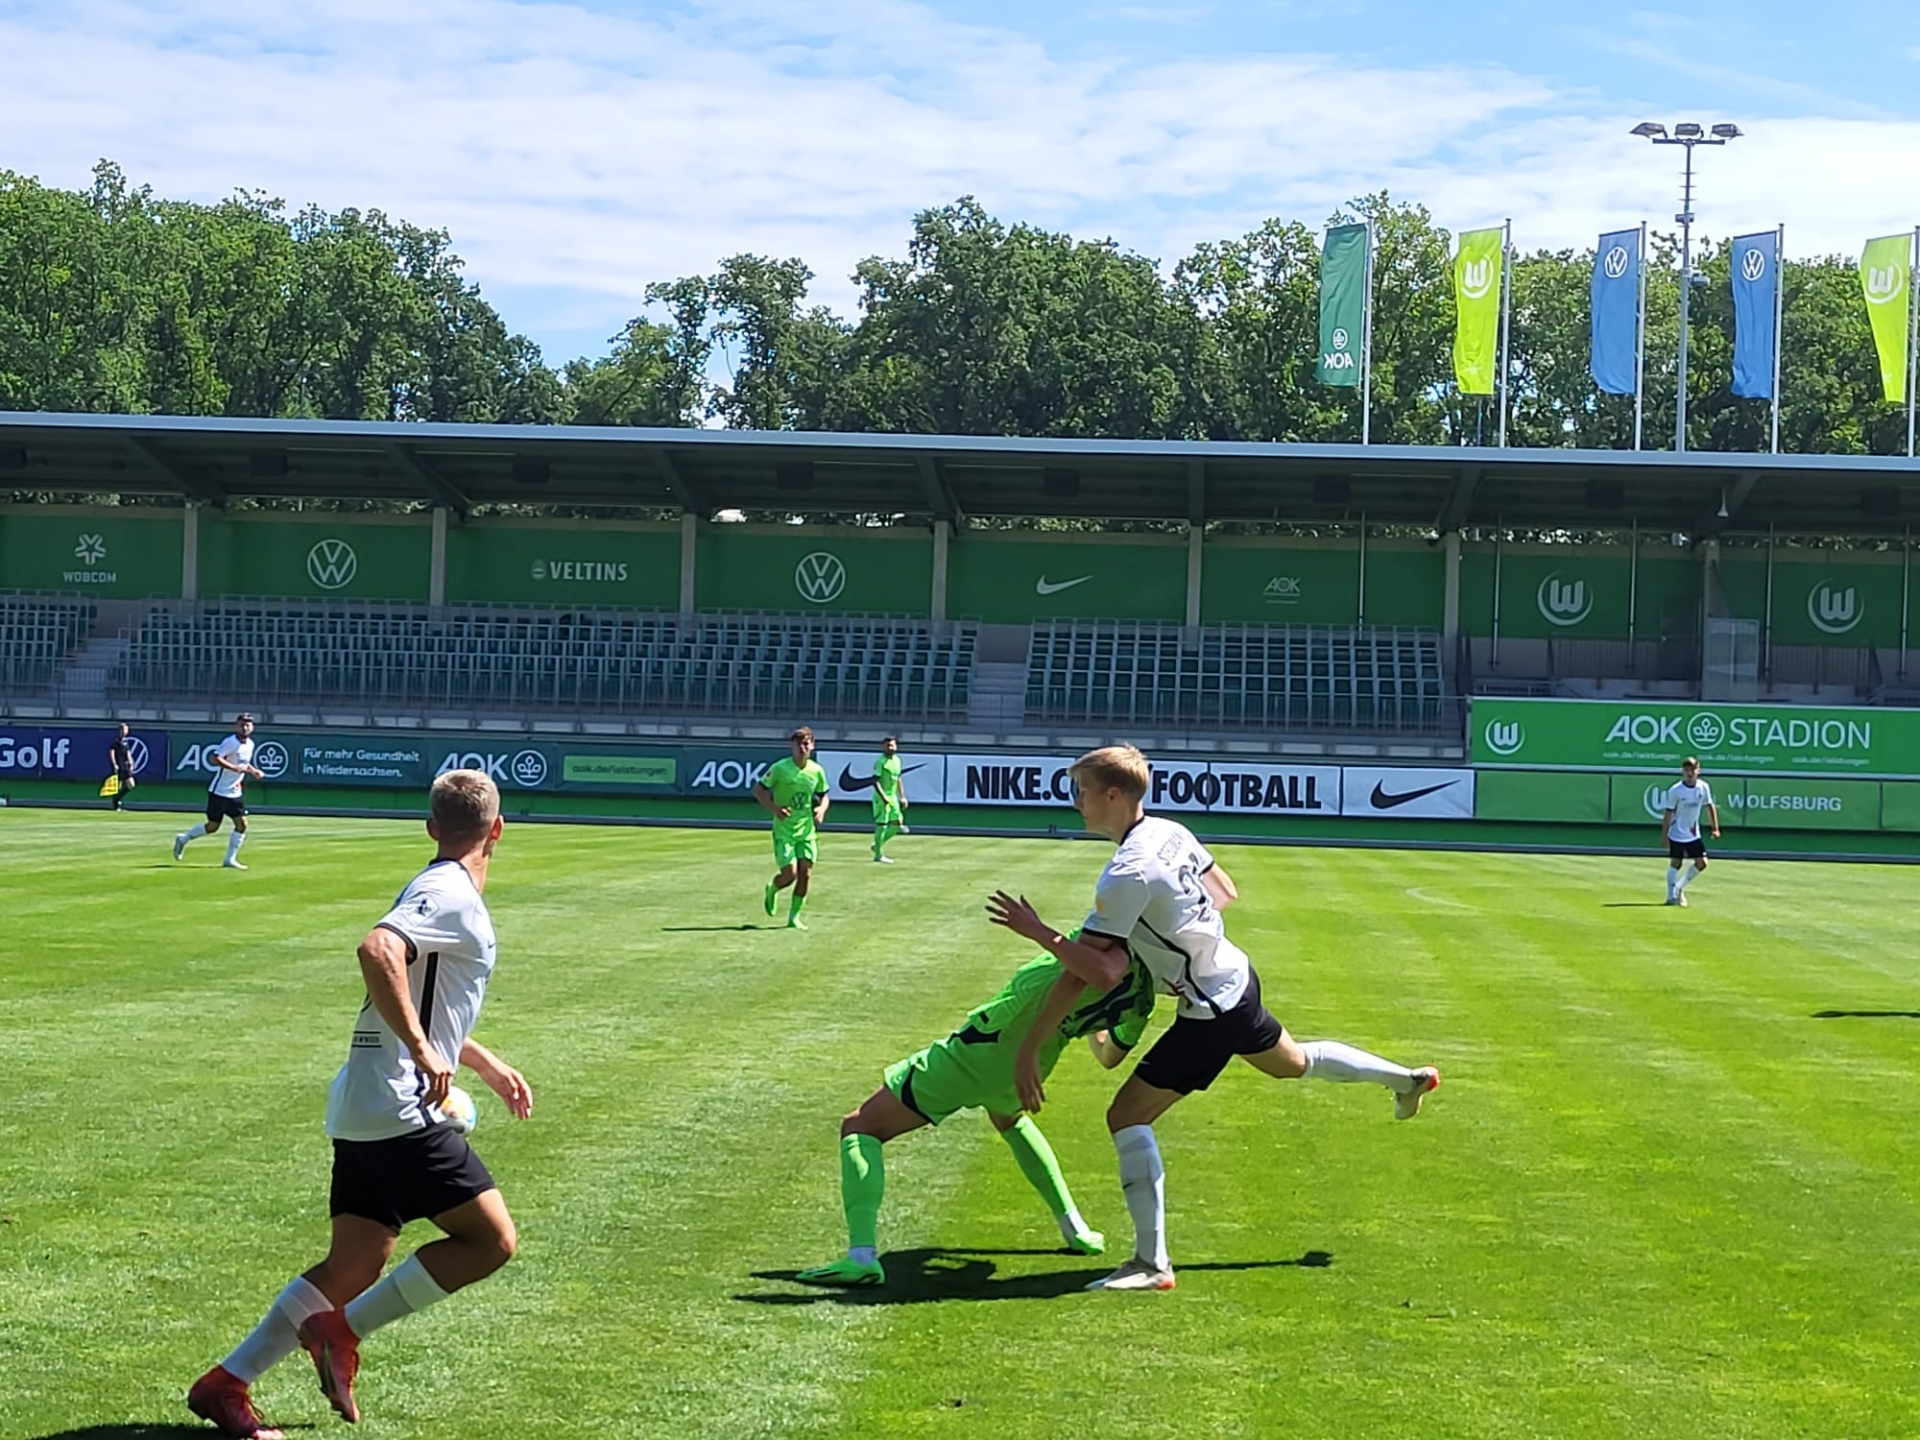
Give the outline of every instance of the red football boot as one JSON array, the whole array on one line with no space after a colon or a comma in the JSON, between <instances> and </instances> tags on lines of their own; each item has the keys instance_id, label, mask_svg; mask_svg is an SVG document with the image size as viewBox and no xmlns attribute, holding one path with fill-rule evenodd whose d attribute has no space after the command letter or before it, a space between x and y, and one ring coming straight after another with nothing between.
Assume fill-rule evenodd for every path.
<instances>
[{"instance_id":1,"label":"red football boot","mask_svg":"<svg viewBox=\"0 0 1920 1440\"><path fill-rule=\"evenodd\" d=\"M214 1424L223 1435L240 1440L283 1440L282 1431L266 1424L253 1408L248 1385L221 1366L216 1366L194 1383L187 1396L187 1407L196 1415Z\"/></svg>"},{"instance_id":2,"label":"red football boot","mask_svg":"<svg viewBox=\"0 0 1920 1440\"><path fill-rule=\"evenodd\" d=\"M356 1423L360 1417L352 1388L359 1364L357 1337L346 1321L343 1311L337 1309L313 1314L298 1328L298 1340L313 1358L322 1391L335 1411L348 1423Z\"/></svg>"}]
</instances>

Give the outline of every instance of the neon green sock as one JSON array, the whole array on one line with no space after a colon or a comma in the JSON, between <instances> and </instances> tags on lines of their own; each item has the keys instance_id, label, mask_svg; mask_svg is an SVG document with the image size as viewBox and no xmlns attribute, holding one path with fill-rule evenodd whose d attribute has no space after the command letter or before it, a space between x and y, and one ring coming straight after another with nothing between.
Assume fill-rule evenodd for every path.
<instances>
[{"instance_id":1,"label":"neon green sock","mask_svg":"<svg viewBox=\"0 0 1920 1440\"><path fill-rule=\"evenodd\" d=\"M796 919L800 916L805 904L805 897L796 892L791 899L789 913L789 921Z\"/></svg>"},{"instance_id":2,"label":"neon green sock","mask_svg":"<svg viewBox=\"0 0 1920 1440\"><path fill-rule=\"evenodd\" d=\"M1066 1216L1073 1208L1073 1202L1051 1146L1039 1128L1029 1116L1022 1115L1011 1129L1000 1132L1012 1150L1023 1173L1045 1202L1056 1220Z\"/></svg>"},{"instance_id":3,"label":"neon green sock","mask_svg":"<svg viewBox=\"0 0 1920 1440\"><path fill-rule=\"evenodd\" d=\"M847 1223L850 1249L877 1247L877 1222L884 1192L883 1142L873 1136L856 1134L841 1137L841 1175L843 1207Z\"/></svg>"}]
</instances>

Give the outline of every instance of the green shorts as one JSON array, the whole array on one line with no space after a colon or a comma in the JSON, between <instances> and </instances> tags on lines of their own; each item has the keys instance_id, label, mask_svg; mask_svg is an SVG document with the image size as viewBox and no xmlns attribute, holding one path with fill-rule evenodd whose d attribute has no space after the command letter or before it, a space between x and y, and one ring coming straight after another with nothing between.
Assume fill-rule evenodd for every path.
<instances>
[{"instance_id":1,"label":"green shorts","mask_svg":"<svg viewBox=\"0 0 1920 1440\"><path fill-rule=\"evenodd\" d=\"M904 822L904 814L900 808L889 806L875 806L873 812L873 822L876 829L886 827L900 827Z\"/></svg>"},{"instance_id":2,"label":"green shorts","mask_svg":"<svg viewBox=\"0 0 1920 1440\"><path fill-rule=\"evenodd\" d=\"M955 1034L889 1066L883 1076L886 1087L906 1105L936 1125L962 1109L979 1108L1005 1115L1018 1115L1023 1108L1015 1090L1013 1066L1016 1051L1001 1043L967 1044Z\"/></svg>"},{"instance_id":3,"label":"green shorts","mask_svg":"<svg viewBox=\"0 0 1920 1440\"><path fill-rule=\"evenodd\" d=\"M818 832L811 830L801 835L788 835L776 830L773 835L774 856L777 866L784 869L802 860L811 864L818 861Z\"/></svg>"}]
</instances>

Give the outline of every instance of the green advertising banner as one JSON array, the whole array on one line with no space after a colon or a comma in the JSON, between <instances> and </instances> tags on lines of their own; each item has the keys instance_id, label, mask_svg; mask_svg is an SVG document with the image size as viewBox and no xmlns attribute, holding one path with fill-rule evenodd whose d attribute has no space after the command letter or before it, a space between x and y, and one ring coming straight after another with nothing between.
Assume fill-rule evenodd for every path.
<instances>
[{"instance_id":1,"label":"green advertising banner","mask_svg":"<svg viewBox=\"0 0 1920 1440\"><path fill-rule=\"evenodd\" d=\"M1363 223L1332 227L1326 234L1320 270L1319 352L1316 374L1322 385L1351 388L1360 386L1364 333L1369 300L1370 225Z\"/></svg>"},{"instance_id":2,"label":"green advertising banner","mask_svg":"<svg viewBox=\"0 0 1920 1440\"><path fill-rule=\"evenodd\" d=\"M1775 644L1896 647L1900 644L1903 576L1897 555L1843 564L1820 560L1775 563L1771 635Z\"/></svg>"},{"instance_id":3,"label":"green advertising banner","mask_svg":"<svg viewBox=\"0 0 1920 1440\"><path fill-rule=\"evenodd\" d=\"M133 599L152 597L178 598L181 590L184 521L182 510L151 507L24 507L0 510L0 588L78 592L102 598Z\"/></svg>"},{"instance_id":4,"label":"green advertising banner","mask_svg":"<svg viewBox=\"0 0 1920 1440\"><path fill-rule=\"evenodd\" d=\"M1873 707L1839 708L1628 701L1542 700L1475 698L1471 703L1469 733L1472 764L1478 766L1673 771L1688 754L1699 758L1712 779L1714 770L1801 775L1842 774L1898 777L1920 775L1920 711Z\"/></svg>"},{"instance_id":5,"label":"green advertising banner","mask_svg":"<svg viewBox=\"0 0 1920 1440\"><path fill-rule=\"evenodd\" d=\"M256 517L213 517L203 513L199 525L199 585L202 598L242 595L339 599L427 600L429 591L432 540L430 520L426 516L393 518L343 514Z\"/></svg>"},{"instance_id":6,"label":"green advertising banner","mask_svg":"<svg viewBox=\"0 0 1920 1440\"><path fill-rule=\"evenodd\" d=\"M1369 625L1416 626L1439 630L1444 628L1446 560L1443 550L1419 541L1370 541L1367 547L1365 569L1366 591L1365 620Z\"/></svg>"},{"instance_id":7,"label":"green advertising banner","mask_svg":"<svg viewBox=\"0 0 1920 1440\"><path fill-rule=\"evenodd\" d=\"M1352 625L1359 614L1359 553L1357 540L1288 543L1225 539L1207 542L1203 550L1201 617L1203 623L1227 622L1277 624Z\"/></svg>"},{"instance_id":8,"label":"green advertising banner","mask_svg":"<svg viewBox=\"0 0 1920 1440\"><path fill-rule=\"evenodd\" d=\"M698 540L695 583L698 608L820 612L824 613L877 612L926 616L931 613L932 537L928 532L907 528L866 533L852 527L754 527L716 523L703 529Z\"/></svg>"},{"instance_id":9,"label":"green advertising banner","mask_svg":"<svg viewBox=\"0 0 1920 1440\"><path fill-rule=\"evenodd\" d=\"M1881 787L1881 826L1886 831L1920 832L1920 783L1904 782L1885 782Z\"/></svg>"},{"instance_id":10,"label":"green advertising banner","mask_svg":"<svg viewBox=\"0 0 1920 1440\"><path fill-rule=\"evenodd\" d=\"M1840 779L1796 779L1753 777L1742 782L1743 790L1721 802L1723 821L1735 816L1747 827L1802 830L1815 829L1875 831L1881 828L1881 787L1878 782Z\"/></svg>"},{"instance_id":11,"label":"green advertising banner","mask_svg":"<svg viewBox=\"0 0 1920 1440\"><path fill-rule=\"evenodd\" d=\"M1616 824L1657 827L1665 815L1665 798L1678 776L1649 776L1645 774L1615 774L1610 777L1611 795L1611 821ZM1731 829L1743 824L1740 806L1746 782L1741 777L1714 777L1708 781L1723 828ZM1710 823L1703 810L1701 823L1703 834L1709 831Z\"/></svg>"},{"instance_id":12,"label":"green advertising banner","mask_svg":"<svg viewBox=\"0 0 1920 1440\"><path fill-rule=\"evenodd\" d=\"M598 522L505 522L478 520L448 528L446 551L446 599L452 603L477 602L605 606L644 609L676 609L679 603L679 528Z\"/></svg>"},{"instance_id":13,"label":"green advertising banner","mask_svg":"<svg viewBox=\"0 0 1920 1440\"><path fill-rule=\"evenodd\" d=\"M1881 368L1884 399L1890 403L1905 403L1910 335L1909 298L1913 244L1911 233L1871 239L1863 248L1859 269L1864 298Z\"/></svg>"},{"instance_id":14,"label":"green advertising banner","mask_svg":"<svg viewBox=\"0 0 1920 1440\"><path fill-rule=\"evenodd\" d=\"M1462 395L1494 395L1502 283L1503 228L1461 232L1454 267L1457 315L1454 358L1457 386Z\"/></svg>"},{"instance_id":15,"label":"green advertising banner","mask_svg":"<svg viewBox=\"0 0 1920 1440\"><path fill-rule=\"evenodd\" d=\"M1698 563L1665 547L1642 547L1637 566L1628 547L1514 545L1496 549L1485 544L1463 548L1460 587L1460 624L1471 635L1486 637L1493 631L1495 581L1499 590L1499 631L1503 637L1524 639L1657 640L1665 635L1692 634L1697 628L1701 583Z\"/></svg>"},{"instance_id":16,"label":"green advertising banner","mask_svg":"<svg viewBox=\"0 0 1920 1440\"><path fill-rule=\"evenodd\" d=\"M260 779L248 778L249 793L259 794L264 784L284 783L397 788L425 788L430 778L426 746L414 736L355 733L296 732L281 736L264 730L255 732L254 765L263 773ZM209 781L216 769L210 757L231 730L170 731L171 779Z\"/></svg>"},{"instance_id":17,"label":"green advertising banner","mask_svg":"<svg viewBox=\"0 0 1920 1440\"><path fill-rule=\"evenodd\" d=\"M968 535L954 540L949 551L948 615L996 623L1025 623L1052 617L1182 620L1185 614L1187 544L1182 540L1154 541L1139 537L1088 536L1068 541L1051 535L1030 539L1024 534Z\"/></svg>"},{"instance_id":18,"label":"green advertising banner","mask_svg":"<svg viewBox=\"0 0 1920 1440\"><path fill-rule=\"evenodd\" d=\"M1610 789L1608 775L1590 773L1487 771L1477 775L1475 798L1475 818L1570 823L1606 823L1610 815Z\"/></svg>"},{"instance_id":19,"label":"green advertising banner","mask_svg":"<svg viewBox=\"0 0 1920 1440\"><path fill-rule=\"evenodd\" d=\"M682 753L679 747L638 742L624 745L590 744L567 740L538 740L478 735L454 741L434 740L427 746L427 767L430 776L457 769L476 769L488 774L503 791L576 791L674 795L682 793Z\"/></svg>"}]
</instances>

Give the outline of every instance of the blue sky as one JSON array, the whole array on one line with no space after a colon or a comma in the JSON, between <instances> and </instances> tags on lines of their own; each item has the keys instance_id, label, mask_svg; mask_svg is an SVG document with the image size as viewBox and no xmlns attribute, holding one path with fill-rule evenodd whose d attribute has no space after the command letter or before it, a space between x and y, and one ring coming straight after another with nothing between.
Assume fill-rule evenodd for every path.
<instances>
[{"instance_id":1,"label":"blue sky","mask_svg":"<svg viewBox=\"0 0 1920 1440\"><path fill-rule=\"evenodd\" d=\"M1920 33L1911 4L1791 5L1771 0L1689 11L1536 4L1498 6L1356 0L1095 4L925 0L675 0L304 0L300 7L211 0L0 0L0 51L10 62L3 165L72 187L105 155L166 195L210 199L243 187L332 208L359 204L448 229L488 297L555 360L601 352L653 280L704 270L735 251L802 256L816 269L815 298L850 312L850 268L863 255L901 251L913 211L973 192L996 214L1117 241L1170 264L1198 241L1243 232L1271 214L1316 223L1353 195L1381 188L1424 203L1451 229L1513 220L1520 245L1586 245L1598 229L1668 219L1677 207L1677 160L1624 134L1637 119L1738 121L1748 137L1702 159L1701 228L1715 236L1787 222L1790 251L1856 251L1861 238L1920 223Z\"/></svg>"}]
</instances>

